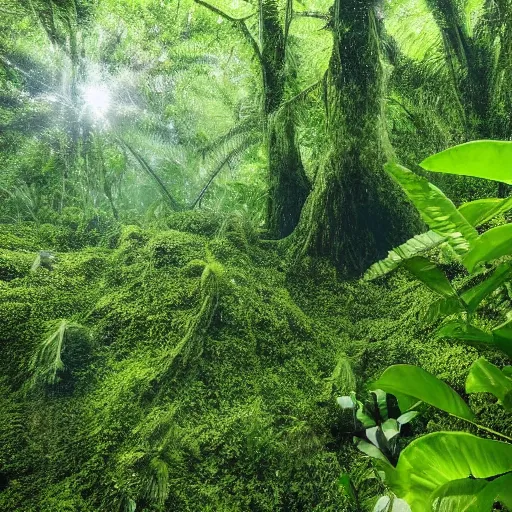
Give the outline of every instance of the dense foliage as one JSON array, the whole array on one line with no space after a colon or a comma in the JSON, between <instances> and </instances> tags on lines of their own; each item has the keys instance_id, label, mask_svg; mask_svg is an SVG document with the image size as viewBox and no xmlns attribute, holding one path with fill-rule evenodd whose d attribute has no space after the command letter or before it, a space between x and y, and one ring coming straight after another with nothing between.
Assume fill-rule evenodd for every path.
<instances>
[{"instance_id":1,"label":"dense foliage","mask_svg":"<svg viewBox=\"0 0 512 512\"><path fill-rule=\"evenodd\" d=\"M0 509L7 511L148 512L167 511L310 511L437 512L512 510L512 235L510 186L512 182L512 0L398 0L232 0L3 0L0 5Z\"/></svg>"}]
</instances>

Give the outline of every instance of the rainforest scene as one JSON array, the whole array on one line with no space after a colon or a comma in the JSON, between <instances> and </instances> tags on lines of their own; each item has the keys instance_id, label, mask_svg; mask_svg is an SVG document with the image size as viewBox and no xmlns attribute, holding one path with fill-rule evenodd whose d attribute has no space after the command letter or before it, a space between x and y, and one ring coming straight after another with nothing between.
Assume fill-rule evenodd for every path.
<instances>
[{"instance_id":1,"label":"rainforest scene","mask_svg":"<svg viewBox=\"0 0 512 512\"><path fill-rule=\"evenodd\" d=\"M512 511L512 0L0 0L0 512L475 512Z\"/></svg>"}]
</instances>

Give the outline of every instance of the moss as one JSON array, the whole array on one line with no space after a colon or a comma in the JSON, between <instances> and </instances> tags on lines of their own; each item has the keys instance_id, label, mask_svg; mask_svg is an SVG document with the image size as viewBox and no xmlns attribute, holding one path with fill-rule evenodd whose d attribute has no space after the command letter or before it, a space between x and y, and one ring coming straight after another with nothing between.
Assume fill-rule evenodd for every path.
<instances>
[{"instance_id":1,"label":"moss","mask_svg":"<svg viewBox=\"0 0 512 512\"><path fill-rule=\"evenodd\" d=\"M30 270L33 261L35 257L35 254L31 255L31 254L17 252L5 249L0 249L0 280L9 281L27 275Z\"/></svg>"},{"instance_id":2,"label":"moss","mask_svg":"<svg viewBox=\"0 0 512 512\"><path fill-rule=\"evenodd\" d=\"M432 327L419 324L417 316L433 298L425 289L400 272L379 283L339 282L335 269L325 260L306 258L303 267L285 273L279 246L261 244L244 235L246 243L176 230L160 232L125 226L115 248L100 247L60 252L52 271L42 268L10 281L0 281L0 316L9 320L0 323L0 369L7 380L0 393L0 410L8 428L0 432L0 461L7 469L7 487L0 495L1 510L56 510L61 502L63 510L110 511L135 504L146 511L298 510L351 510L335 484L341 470L357 470L366 464L353 448L350 434L342 433L340 412L335 404L336 393L355 388L362 394L367 381L379 376L387 365L399 362L418 362L461 390L466 369L477 352L470 348L433 341ZM73 366L71 391L24 395L24 385L32 376L29 365L48 323L61 318L72 319L88 328L92 344L77 343L78 352L65 364ZM473 397L475 407L489 425L504 420L484 397ZM440 412L417 422L429 429L455 426ZM12 250L14 259L26 253Z\"/></svg>"},{"instance_id":3,"label":"moss","mask_svg":"<svg viewBox=\"0 0 512 512\"><path fill-rule=\"evenodd\" d=\"M174 213L168 216L166 223L169 229L179 231L211 237L215 236L219 230L222 222L222 217L215 212L202 210L195 210L191 211Z\"/></svg>"},{"instance_id":4,"label":"moss","mask_svg":"<svg viewBox=\"0 0 512 512\"><path fill-rule=\"evenodd\" d=\"M205 240L197 235L193 235L171 230L154 235L146 246L146 254L155 267L172 266L182 267L192 260L204 257L204 248Z\"/></svg>"}]
</instances>

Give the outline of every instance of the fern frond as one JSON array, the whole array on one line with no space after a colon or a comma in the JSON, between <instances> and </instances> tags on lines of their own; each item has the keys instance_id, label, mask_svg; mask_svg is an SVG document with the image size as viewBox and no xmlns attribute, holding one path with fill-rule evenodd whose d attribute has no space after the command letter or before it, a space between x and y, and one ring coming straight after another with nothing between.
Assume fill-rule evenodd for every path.
<instances>
[{"instance_id":1,"label":"fern frond","mask_svg":"<svg viewBox=\"0 0 512 512\"><path fill-rule=\"evenodd\" d=\"M442 243L446 241L446 237L438 234L433 231L429 231L415 236L403 244L391 250L386 258L375 263L368 269L364 275L364 279L369 281L388 274L399 266L406 260L421 254L438 246Z\"/></svg>"},{"instance_id":2,"label":"fern frond","mask_svg":"<svg viewBox=\"0 0 512 512\"><path fill-rule=\"evenodd\" d=\"M29 368L33 373L31 387L34 387L39 382L46 384L53 385L59 382L60 378L59 374L66 368L62 360L62 354L65 343L66 335L70 330L84 328L79 324L63 319L58 324L57 329L53 330L48 337L41 342L30 362Z\"/></svg>"}]
</instances>

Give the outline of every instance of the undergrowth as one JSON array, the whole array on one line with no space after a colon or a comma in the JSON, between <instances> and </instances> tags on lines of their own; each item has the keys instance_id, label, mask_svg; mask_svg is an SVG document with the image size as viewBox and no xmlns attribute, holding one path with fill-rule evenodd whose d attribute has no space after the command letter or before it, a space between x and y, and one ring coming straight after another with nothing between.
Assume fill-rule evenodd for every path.
<instances>
[{"instance_id":1,"label":"undergrowth","mask_svg":"<svg viewBox=\"0 0 512 512\"><path fill-rule=\"evenodd\" d=\"M474 359L474 349L432 340L431 328L418 323L418 314L430 301L429 291L400 272L381 283L340 282L331 266L320 259L306 259L299 268L287 269L278 244L258 242L256 234L236 218L218 219L215 227L211 218L181 214L169 220L170 229L159 231L126 225L113 239L110 228L92 247L61 227L0 226L0 253L10 257L0 261L0 416L0 509L8 511L245 511L351 511L336 482L342 470L368 476L368 463L354 448L334 398L355 388L360 391L388 365L404 362L421 365L460 391L467 368ZM56 251L54 267L29 270L36 253L41 249ZM417 425L416 429L439 429L454 421L436 413ZM488 417L500 422L492 405L479 404Z\"/></svg>"}]
</instances>

